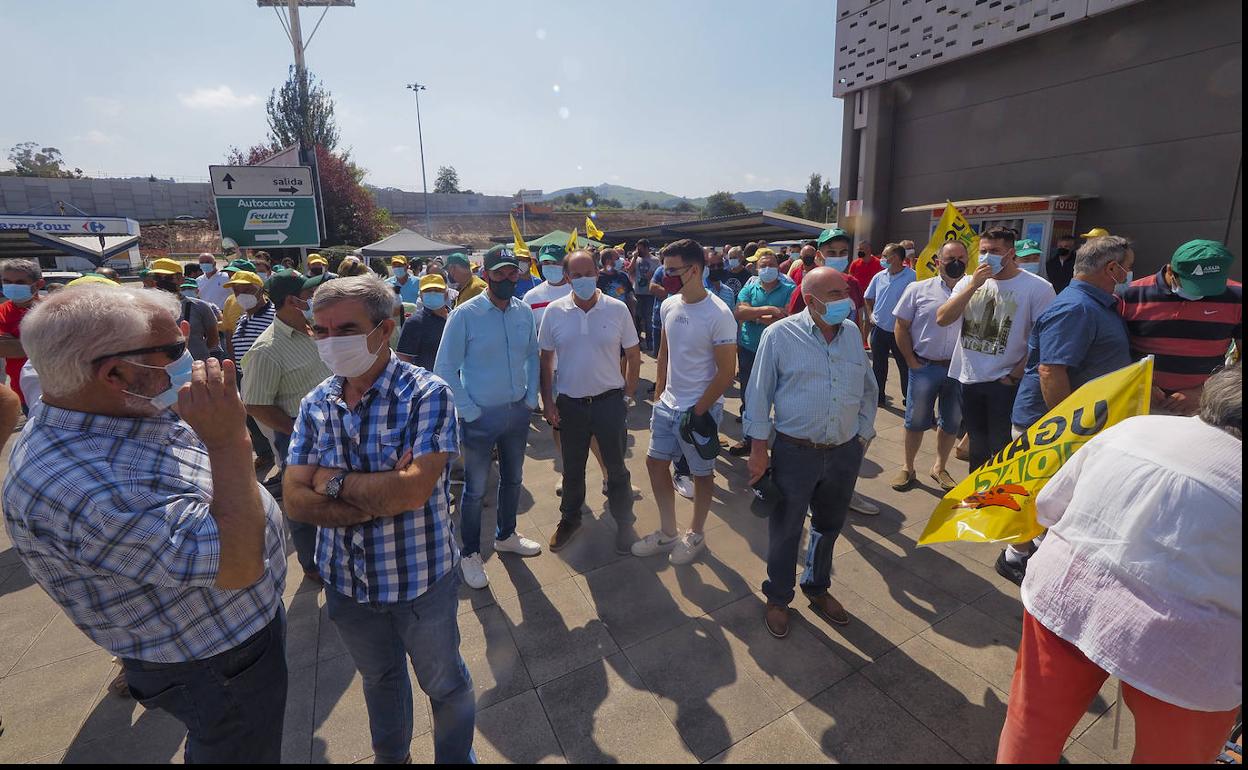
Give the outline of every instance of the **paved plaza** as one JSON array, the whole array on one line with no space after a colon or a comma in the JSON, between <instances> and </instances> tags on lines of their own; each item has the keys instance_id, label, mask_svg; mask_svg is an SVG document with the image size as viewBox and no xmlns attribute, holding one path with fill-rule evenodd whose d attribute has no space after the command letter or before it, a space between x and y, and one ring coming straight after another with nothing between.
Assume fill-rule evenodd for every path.
<instances>
[{"instance_id":1,"label":"paved plaza","mask_svg":"<svg viewBox=\"0 0 1248 770\"><path fill-rule=\"evenodd\" d=\"M587 526L564 552L528 559L487 553L488 590L461 589L462 652L475 681L478 709L476 749L481 762L992 762L1004 716L1021 623L1018 589L993 571L996 546L961 544L916 549L915 542L941 493L926 473L933 461L934 435L917 462L920 486L899 494L886 481L901 463L903 430L899 409L881 410L858 490L883 507L880 516L852 515L835 551L833 593L853 616L850 626L833 628L797 599L790 637L775 641L764 628L760 586L765 575L766 523L750 513L744 458L720 456L705 557L685 568L613 553L613 521L604 511L598 469L590 462ZM6 536L0 531L0 762L180 762L185 731L171 718L105 692L117 669L108 656L78 631L27 574ZM286 588L290 682L282 760L293 763L372 761L361 680L325 612L323 591L295 579ZM518 530L545 544L559 519L550 429L534 416ZM1113 747L1115 682L1111 680L1076 729L1065 756L1072 762L1128 761L1133 741L1130 713L1122 714L1119 747ZM644 469L649 409L641 404L630 415L630 469L643 494L636 506L639 532L655 530L658 518ZM418 689L413 762L433 760L428 703ZM677 497L678 520L687 526L692 503ZM729 415L721 431L735 442L741 426ZM730 390L727 415L739 413L736 389ZM654 360L644 358L643 379L653 381ZM888 391L899 406L895 371ZM953 476L965 475L966 463L954 461ZM289 575L301 574L292 552ZM492 531L491 507L482 531Z\"/></svg>"}]
</instances>

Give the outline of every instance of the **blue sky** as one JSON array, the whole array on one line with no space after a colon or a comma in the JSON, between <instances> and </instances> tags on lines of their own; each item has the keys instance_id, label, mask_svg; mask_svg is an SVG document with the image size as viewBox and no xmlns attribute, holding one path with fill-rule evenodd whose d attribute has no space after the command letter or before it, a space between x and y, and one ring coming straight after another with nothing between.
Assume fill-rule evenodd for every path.
<instances>
[{"instance_id":1,"label":"blue sky","mask_svg":"<svg viewBox=\"0 0 1248 770\"><path fill-rule=\"evenodd\" d=\"M491 193L608 182L698 197L718 190L803 189L810 171L838 176L842 105L832 94L835 3L830 0L620 0L599 3L554 0L358 0L355 8L331 8L308 50L308 64L334 95L342 139L376 185L420 189L415 110L408 82L428 83L420 103L430 186L438 165L455 165L464 186ZM113 0L105 2L0 2L0 67L9 74L0 149L27 140L60 147L69 163L93 174L206 178L208 165L221 162L229 145L252 145L265 137L264 101L284 79L293 54L274 12L249 0ZM322 11L303 9L305 38Z\"/></svg>"}]
</instances>

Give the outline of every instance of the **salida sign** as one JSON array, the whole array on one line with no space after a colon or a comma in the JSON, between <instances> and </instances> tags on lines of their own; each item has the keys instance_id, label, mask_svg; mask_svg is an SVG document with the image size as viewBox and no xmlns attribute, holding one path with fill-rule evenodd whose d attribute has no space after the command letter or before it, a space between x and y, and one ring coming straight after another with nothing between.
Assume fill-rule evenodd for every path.
<instances>
[{"instance_id":1,"label":"salida sign","mask_svg":"<svg viewBox=\"0 0 1248 770\"><path fill-rule=\"evenodd\" d=\"M270 246L315 247L320 245L318 220L315 202L312 171L309 167L238 166L211 166L210 173L222 237L234 240L242 248L253 248Z\"/></svg>"}]
</instances>

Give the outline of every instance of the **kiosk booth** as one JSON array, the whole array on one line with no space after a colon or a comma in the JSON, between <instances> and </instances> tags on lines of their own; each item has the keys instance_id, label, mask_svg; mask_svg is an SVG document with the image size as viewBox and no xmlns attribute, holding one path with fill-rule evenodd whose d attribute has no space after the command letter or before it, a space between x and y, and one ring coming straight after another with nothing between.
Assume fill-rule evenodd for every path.
<instances>
[{"instance_id":1,"label":"kiosk booth","mask_svg":"<svg viewBox=\"0 0 1248 770\"><path fill-rule=\"evenodd\" d=\"M121 217L66 216L62 215L0 215L0 258L18 257L37 259L44 269L72 271L89 271L106 264L125 274L143 265L139 251L140 227L137 220Z\"/></svg>"},{"instance_id":2,"label":"kiosk booth","mask_svg":"<svg viewBox=\"0 0 1248 770\"><path fill-rule=\"evenodd\" d=\"M1091 196L1069 195L1045 195L954 201L952 202L977 234L997 226L1006 226L1019 233L1019 238L1035 240L1046 257L1050 255L1057 237L1064 235L1078 236L1076 225L1079 201ZM933 233L945 209L946 201L903 208L902 213L929 212L928 238Z\"/></svg>"}]
</instances>

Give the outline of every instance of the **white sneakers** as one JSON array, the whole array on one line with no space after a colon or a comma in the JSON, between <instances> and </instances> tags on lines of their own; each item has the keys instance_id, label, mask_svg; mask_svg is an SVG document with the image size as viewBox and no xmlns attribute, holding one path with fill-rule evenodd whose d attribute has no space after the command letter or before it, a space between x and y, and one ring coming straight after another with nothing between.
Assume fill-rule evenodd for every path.
<instances>
[{"instance_id":1,"label":"white sneakers","mask_svg":"<svg viewBox=\"0 0 1248 770\"><path fill-rule=\"evenodd\" d=\"M540 544L517 533L504 540L496 540L494 544L494 552L514 553L526 557L535 556L541 553L542 548Z\"/></svg>"},{"instance_id":2,"label":"white sneakers","mask_svg":"<svg viewBox=\"0 0 1248 770\"><path fill-rule=\"evenodd\" d=\"M694 497L694 487L691 477L684 475L675 475L673 479L673 484L677 493L686 498L692 500Z\"/></svg>"},{"instance_id":3,"label":"white sneakers","mask_svg":"<svg viewBox=\"0 0 1248 770\"><path fill-rule=\"evenodd\" d=\"M705 536L689 532L676 536L668 536L659 530L646 536L632 545L631 551L634 556L645 557L669 553L669 561L674 565L685 565L694 561L706 548Z\"/></svg>"},{"instance_id":4,"label":"white sneakers","mask_svg":"<svg viewBox=\"0 0 1248 770\"><path fill-rule=\"evenodd\" d=\"M850 510L863 515L873 516L880 514L880 508L862 497L855 491L851 499L849 506Z\"/></svg>"},{"instance_id":5,"label":"white sneakers","mask_svg":"<svg viewBox=\"0 0 1248 770\"><path fill-rule=\"evenodd\" d=\"M470 587L474 589L482 589L488 586L489 582L488 578L485 573L481 555L477 553L461 559L461 570L464 581Z\"/></svg>"}]
</instances>

